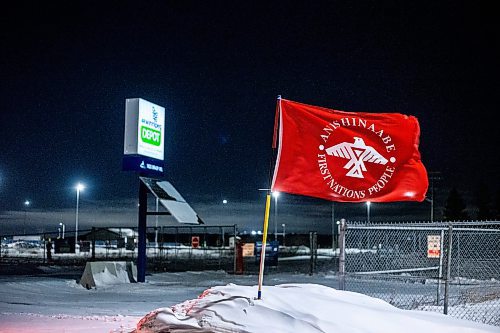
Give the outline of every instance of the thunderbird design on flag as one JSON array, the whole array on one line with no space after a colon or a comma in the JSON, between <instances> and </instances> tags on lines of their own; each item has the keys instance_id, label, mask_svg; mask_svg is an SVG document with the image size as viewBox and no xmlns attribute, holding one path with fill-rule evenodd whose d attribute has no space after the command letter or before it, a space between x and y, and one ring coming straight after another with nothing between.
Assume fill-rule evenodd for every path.
<instances>
[{"instance_id":1,"label":"thunderbird design on flag","mask_svg":"<svg viewBox=\"0 0 500 333\"><path fill-rule=\"evenodd\" d=\"M346 176L357 178L364 178L362 171L367 171L364 163L365 161L385 165L388 161L372 147L366 145L362 138L354 137L355 143L350 143L344 142L331 147L325 150L327 154L347 159L350 161L343 167L346 169L351 169L346 174Z\"/></svg>"},{"instance_id":2,"label":"thunderbird design on flag","mask_svg":"<svg viewBox=\"0 0 500 333\"><path fill-rule=\"evenodd\" d=\"M423 201L428 187L427 174L418 150L420 130L416 117L395 113L369 113L340 111L279 99L277 109L275 130L279 129L279 136L275 133L274 146L279 139L278 153L271 190L322 198L333 201L350 202L358 202Z\"/></svg>"}]
</instances>

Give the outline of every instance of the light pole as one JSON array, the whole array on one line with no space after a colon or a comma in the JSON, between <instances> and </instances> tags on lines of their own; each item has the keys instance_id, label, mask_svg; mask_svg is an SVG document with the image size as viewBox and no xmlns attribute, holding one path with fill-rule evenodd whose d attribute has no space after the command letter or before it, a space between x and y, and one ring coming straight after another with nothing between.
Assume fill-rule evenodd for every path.
<instances>
[{"instance_id":1,"label":"light pole","mask_svg":"<svg viewBox=\"0 0 500 333\"><path fill-rule=\"evenodd\" d=\"M431 186L431 199L427 198L426 199L429 203L430 201L431 206L430 217L432 223L434 219L434 181L437 180L441 180L440 173L439 171L430 171L429 174L429 179Z\"/></svg>"},{"instance_id":2,"label":"light pole","mask_svg":"<svg viewBox=\"0 0 500 333\"><path fill-rule=\"evenodd\" d=\"M222 212L221 216L219 220L221 221L228 217L229 215L230 223L234 222L233 221L233 217L232 214L231 207L228 206L228 201L227 199L223 199L222 202Z\"/></svg>"},{"instance_id":3,"label":"light pole","mask_svg":"<svg viewBox=\"0 0 500 333\"><path fill-rule=\"evenodd\" d=\"M434 207L433 209L434 204L434 200L432 199L428 199L430 198L426 197L425 200L426 201L430 203L430 221L433 222L433 215Z\"/></svg>"},{"instance_id":4,"label":"light pole","mask_svg":"<svg viewBox=\"0 0 500 333\"><path fill-rule=\"evenodd\" d=\"M280 194L280 192L274 191L271 193L275 200L275 205L274 214L275 212L274 221L274 240L277 241L277 218L278 208L277 201Z\"/></svg>"},{"instance_id":5,"label":"light pole","mask_svg":"<svg viewBox=\"0 0 500 333\"><path fill-rule=\"evenodd\" d=\"M370 210L371 202L369 201L366 202L367 208L367 223L370 224Z\"/></svg>"},{"instance_id":6,"label":"light pole","mask_svg":"<svg viewBox=\"0 0 500 333\"><path fill-rule=\"evenodd\" d=\"M78 243L78 226L79 208L79 201L80 191L82 191L85 187L83 184L79 183L78 183L76 187L77 194L76 201L76 211L75 230L75 254L76 252L76 247Z\"/></svg>"},{"instance_id":7,"label":"light pole","mask_svg":"<svg viewBox=\"0 0 500 333\"><path fill-rule=\"evenodd\" d=\"M58 224L60 225L60 229L62 229L62 239L66 238L65 237L65 224L61 222Z\"/></svg>"},{"instance_id":8,"label":"light pole","mask_svg":"<svg viewBox=\"0 0 500 333\"><path fill-rule=\"evenodd\" d=\"M285 224L284 223L282 224L283 230L283 246L285 246Z\"/></svg>"},{"instance_id":9,"label":"light pole","mask_svg":"<svg viewBox=\"0 0 500 333\"><path fill-rule=\"evenodd\" d=\"M27 210L30 205L30 201L28 200L27 199L24 203L25 209L24 221L23 226L23 235L26 235L26 226L27 214Z\"/></svg>"}]
</instances>

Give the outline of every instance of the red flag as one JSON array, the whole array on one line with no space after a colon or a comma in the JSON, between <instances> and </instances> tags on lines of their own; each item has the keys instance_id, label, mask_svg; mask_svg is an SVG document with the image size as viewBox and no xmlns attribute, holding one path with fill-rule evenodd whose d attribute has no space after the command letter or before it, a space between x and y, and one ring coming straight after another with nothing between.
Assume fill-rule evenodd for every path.
<instances>
[{"instance_id":1,"label":"red flag","mask_svg":"<svg viewBox=\"0 0 500 333\"><path fill-rule=\"evenodd\" d=\"M279 147L272 185L272 190L342 202L362 202L423 201L428 187L427 173L418 152L420 129L417 118L397 113L374 113L346 112L308 105L287 100L278 99L279 119Z\"/></svg>"}]
</instances>

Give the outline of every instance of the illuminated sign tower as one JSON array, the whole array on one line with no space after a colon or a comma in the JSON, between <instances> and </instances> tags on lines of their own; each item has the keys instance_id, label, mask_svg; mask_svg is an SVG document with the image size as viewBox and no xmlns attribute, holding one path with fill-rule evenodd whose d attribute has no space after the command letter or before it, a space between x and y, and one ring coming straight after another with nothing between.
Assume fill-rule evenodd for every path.
<instances>
[{"instance_id":1,"label":"illuminated sign tower","mask_svg":"<svg viewBox=\"0 0 500 333\"><path fill-rule=\"evenodd\" d=\"M165 129L165 108L140 98L126 99L124 147L123 170L128 171L136 171L143 175L161 176L164 172L164 151Z\"/></svg>"}]
</instances>

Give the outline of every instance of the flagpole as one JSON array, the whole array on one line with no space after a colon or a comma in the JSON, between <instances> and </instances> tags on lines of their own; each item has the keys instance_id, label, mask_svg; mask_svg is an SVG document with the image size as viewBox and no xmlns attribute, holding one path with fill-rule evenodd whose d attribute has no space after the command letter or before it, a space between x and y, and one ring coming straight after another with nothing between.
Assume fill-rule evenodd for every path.
<instances>
[{"instance_id":1,"label":"flagpole","mask_svg":"<svg viewBox=\"0 0 500 333\"><path fill-rule=\"evenodd\" d=\"M262 293L262 289L264 270L268 228L269 216L271 201L271 191L273 162L274 156L274 152L277 148L278 134L278 130L279 114L281 107L281 95L278 95L275 116L274 130L273 134L272 151L269 168L269 184L268 191L266 197L266 204L264 218L264 223L262 245L260 259L260 263L258 285L258 294L257 299L261 300Z\"/></svg>"},{"instance_id":2,"label":"flagpole","mask_svg":"<svg viewBox=\"0 0 500 333\"><path fill-rule=\"evenodd\" d=\"M259 278L258 283L258 295L257 299L261 299L263 279L264 266L265 260L265 256L267 241L268 224L270 207L271 197L270 191L269 190L266 196L266 204L264 220L264 225L262 245L261 251L260 262Z\"/></svg>"}]
</instances>

